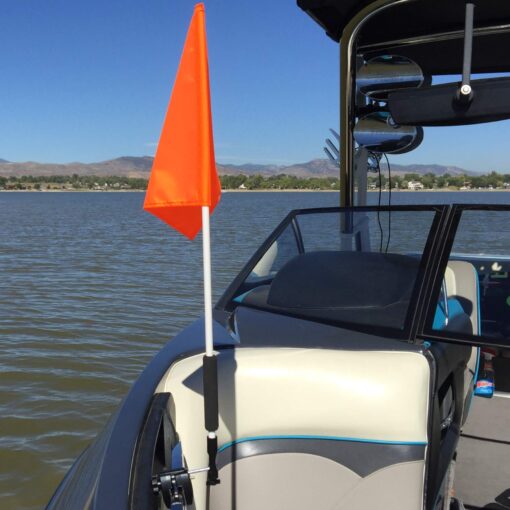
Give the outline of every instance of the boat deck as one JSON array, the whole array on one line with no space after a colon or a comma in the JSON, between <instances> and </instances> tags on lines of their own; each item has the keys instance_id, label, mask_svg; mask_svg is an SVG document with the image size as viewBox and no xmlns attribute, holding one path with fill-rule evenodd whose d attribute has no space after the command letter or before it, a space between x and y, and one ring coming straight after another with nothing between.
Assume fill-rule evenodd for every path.
<instances>
[{"instance_id":1,"label":"boat deck","mask_svg":"<svg viewBox=\"0 0 510 510\"><path fill-rule=\"evenodd\" d=\"M509 424L510 406L510 359L498 359L498 364L509 365L504 367L496 366L496 388L505 392L498 392L492 399L474 398L469 418L463 430L463 435L460 440L456 468L456 482L455 487L457 496L463 501L467 509L482 509L505 510L510 509L510 428Z\"/></svg>"}]
</instances>

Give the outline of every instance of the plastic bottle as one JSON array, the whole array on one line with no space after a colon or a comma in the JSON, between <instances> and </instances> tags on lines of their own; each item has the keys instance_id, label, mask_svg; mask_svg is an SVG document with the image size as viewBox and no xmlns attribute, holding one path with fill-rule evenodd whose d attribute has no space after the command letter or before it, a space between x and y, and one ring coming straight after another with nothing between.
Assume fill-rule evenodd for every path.
<instances>
[{"instance_id":1,"label":"plastic bottle","mask_svg":"<svg viewBox=\"0 0 510 510\"><path fill-rule=\"evenodd\" d=\"M475 395L487 398L492 398L495 388L495 381L493 363L492 361L496 354L492 349L483 348L481 352L481 358L482 366L477 379L475 389Z\"/></svg>"}]
</instances>

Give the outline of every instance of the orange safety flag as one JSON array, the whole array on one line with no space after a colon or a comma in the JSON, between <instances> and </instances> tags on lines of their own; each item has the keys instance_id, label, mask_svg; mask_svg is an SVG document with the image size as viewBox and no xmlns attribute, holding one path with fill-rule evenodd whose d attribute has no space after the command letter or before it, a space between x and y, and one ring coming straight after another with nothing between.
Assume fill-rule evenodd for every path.
<instances>
[{"instance_id":1,"label":"orange safety flag","mask_svg":"<svg viewBox=\"0 0 510 510\"><path fill-rule=\"evenodd\" d=\"M152 168L143 208L182 233L190 239L194 238L202 227L202 206L208 206L211 214L219 201L221 193L221 186L217 175L215 162L210 99L204 4L200 3L196 5L188 33Z\"/></svg>"}]
</instances>

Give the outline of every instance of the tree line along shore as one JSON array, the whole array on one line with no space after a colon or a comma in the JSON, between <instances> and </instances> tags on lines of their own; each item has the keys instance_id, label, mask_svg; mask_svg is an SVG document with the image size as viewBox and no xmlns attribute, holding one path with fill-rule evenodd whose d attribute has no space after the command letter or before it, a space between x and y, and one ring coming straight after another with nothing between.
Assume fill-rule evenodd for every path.
<instances>
[{"instance_id":1,"label":"tree line along shore","mask_svg":"<svg viewBox=\"0 0 510 510\"><path fill-rule=\"evenodd\" d=\"M422 175L416 174L394 175L390 180L387 175L369 174L367 184L369 190L385 189L400 190L431 190L435 189L454 190L499 190L510 189L510 174L502 174L495 172L483 175L451 175L445 174L440 176L430 173ZM147 186L147 180L142 178L134 178L119 176L80 176L75 174L70 176L40 176L0 177L0 190L9 191L23 190L34 191L114 191L145 190ZM283 174L273 176L249 175L224 175L220 177L222 189L227 190L340 190L340 184L339 179L334 177L300 177Z\"/></svg>"}]
</instances>

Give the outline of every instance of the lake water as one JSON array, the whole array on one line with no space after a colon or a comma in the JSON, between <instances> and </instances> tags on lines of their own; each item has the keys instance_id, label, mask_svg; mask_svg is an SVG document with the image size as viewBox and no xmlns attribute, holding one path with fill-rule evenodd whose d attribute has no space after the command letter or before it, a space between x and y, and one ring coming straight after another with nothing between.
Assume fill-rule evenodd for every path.
<instances>
[{"instance_id":1,"label":"lake water","mask_svg":"<svg viewBox=\"0 0 510 510\"><path fill-rule=\"evenodd\" d=\"M0 193L0 508L21 510L42 508L71 463L97 433L142 369L165 342L200 314L202 305L201 243L187 241L142 210L143 193ZM214 296L218 297L257 247L290 209L338 205L337 193L269 193L225 193L212 221ZM510 193L496 192L451 193L447 192L409 193L393 193L393 204L471 202L510 203ZM369 193L370 203L377 203L377 193Z\"/></svg>"}]
</instances>

